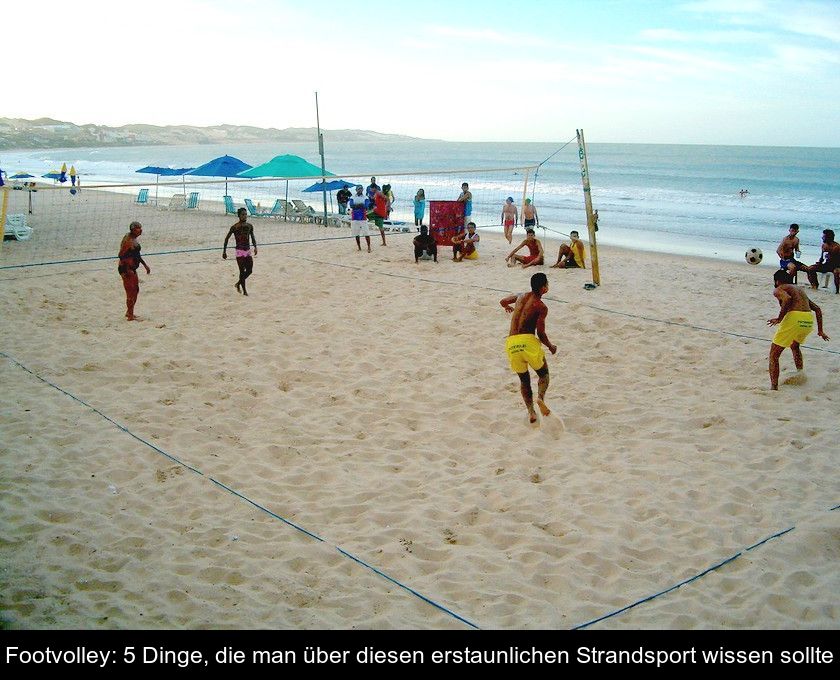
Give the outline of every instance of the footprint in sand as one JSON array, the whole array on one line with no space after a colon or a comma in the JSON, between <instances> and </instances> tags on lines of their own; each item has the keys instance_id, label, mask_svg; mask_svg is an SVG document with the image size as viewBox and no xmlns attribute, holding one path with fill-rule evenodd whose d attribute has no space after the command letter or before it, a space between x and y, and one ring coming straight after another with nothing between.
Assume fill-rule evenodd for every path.
<instances>
[{"instance_id":1,"label":"footprint in sand","mask_svg":"<svg viewBox=\"0 0 840 680\"><path fill-rule=\"evenodd\" d=\"M183 474L183 468L177 466L173 466L165 470L156 469L155 477L157 482L161 483L165 482L172 477Z\"/></svg>"},{"instance_id":2,"label":"footprint in sand","mask_svg":"<svg viewBox=\"0 0 840 680\"><path fill-rule=\"evenodd\" d=\"M807 378L805 374L801 372L795 374L790 376L784 380L782 384L787 385L792 385L797 386L806 384Z\"/></svg>"}]
</instances>

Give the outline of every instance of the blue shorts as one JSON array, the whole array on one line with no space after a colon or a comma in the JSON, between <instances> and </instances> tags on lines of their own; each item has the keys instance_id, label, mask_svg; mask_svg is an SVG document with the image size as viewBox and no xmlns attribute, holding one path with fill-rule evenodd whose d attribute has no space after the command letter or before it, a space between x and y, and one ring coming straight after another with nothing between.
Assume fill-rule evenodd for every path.
<instances>
[{"instance_id":1,"label":"blue shorts","mask_svg":"<svg viewBox=\"0 0 840 680\"><path fill-rule=\"evenodd\" d=\"M788 264L793 263L796 267L797 271L803 270L807 267L804 264L794 259L780 259L779 261L780 265L780 269L788 269Z\"/></svg>"}]
</instances>

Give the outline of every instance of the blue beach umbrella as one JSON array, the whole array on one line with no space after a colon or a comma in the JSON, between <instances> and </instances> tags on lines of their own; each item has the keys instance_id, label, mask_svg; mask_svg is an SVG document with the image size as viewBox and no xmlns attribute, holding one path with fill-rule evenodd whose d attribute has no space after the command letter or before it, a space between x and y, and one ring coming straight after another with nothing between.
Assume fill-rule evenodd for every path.
<instances>
[{"instance_id":1,"label":"blue beach umbrella","mask_svg":"<svg viewBox=\"0 0 840 680\"><path fill-rule=\"evenodd\" d=\"M326 191L330 192L330 209L332 212L332 191L355 186L356 184L342 180L334 180L329 182L318 182L302 190L304 192L309 192L313 193Z\"/></svg>"},{"instance_id":2,"label":"blue beach umbrella","mask_svg":"<svg viewBox=\"0 0 840 680\"><path fill-rule=\"evenodd\" d=\"M217 177L225 177L225 195L228 195L228 178L235 177L240 173L249 170L253 167L237 158L225 154L224 156L216 158L202 165L187 173L194 176Z\"/></svg>"},{"instance_id":3,"label":"blue beach umbrella","mask_svg":"<svg viewBox=\"0 0 840 680\"><path fill-rule=\"evenodd\" d=\"M158 194L158 185L160 176L183 176L195 168L173 168L157 166L146 166L135 171L136 173L155 174L156 176L156 186L155 201L157 204ZM185 190L185 183L184 186L184 194Z\"/></svg>"},{"instance_id":4,"label":"blue beach umbrella","mask_svg":"<svg viewBox=\"0 0 840 680\"><path fill-rule=\"evenodd\" d=\"M35 176L25 172L20 172L13 175L8 179L23 179L34 178Z\"/></svg>"}]
</instances>

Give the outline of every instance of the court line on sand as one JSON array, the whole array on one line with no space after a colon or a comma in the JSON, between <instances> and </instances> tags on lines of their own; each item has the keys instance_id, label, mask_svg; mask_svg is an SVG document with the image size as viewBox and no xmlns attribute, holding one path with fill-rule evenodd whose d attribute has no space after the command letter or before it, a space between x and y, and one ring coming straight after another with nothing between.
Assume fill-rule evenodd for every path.
<instances>
[{"instance_id":1,"label":"court line on sand","mask_svg":"<svg viewBox=\"0 0 840 680\"><path fill-rule=\"evenodd\" d=\"M273 518L317 541L331 546L344 556L446 614L474 629L481 629L476 624L401 582L336 545L277 514L230 487L184 462L133 432L100 410L41 376L5 352L0 351L0 355L41 382L56 390L101 417L132 438L173 462L208 480L217 487L242 500ZM795 525L767 537L693 576L657 593L638 600L612 612L573 627L573 631L583 629L610 618L614 617L652 600L665 595L705 576L736 560L745 552L754 550L793 531ZM840 504L828 509L829 512L840 509Z\"/></svg>"},{"instance_id":2,"label":"court line on sand","mask_svg":"<svg viewBox=\"0 0 840 680\"><path fill-rule=\"evenodd\" d=\"M41 376L7 353L0 351L0 355L38 380L92 411L132 438L173 462L210 481L211 483L290 527L319 542L332 546L341 554L421 600L474 629L479 629L479 626L426 596L360 559L336 545L277 514L230 487L184 462L133 432L123 425L92 405Z\"/></svg>"}]
</instances>

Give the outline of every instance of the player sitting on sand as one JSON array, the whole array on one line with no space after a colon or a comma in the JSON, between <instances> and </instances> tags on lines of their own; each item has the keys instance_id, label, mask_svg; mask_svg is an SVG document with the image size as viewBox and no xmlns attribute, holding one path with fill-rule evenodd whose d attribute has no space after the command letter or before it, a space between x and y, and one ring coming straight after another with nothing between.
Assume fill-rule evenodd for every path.
<instances>
[{"instance_id":1,"label":"player sitting on sand","mask_svg":"<svg viewBox=\"0 0 840 680\"><path fill-rule=\"evenodd\" d=\"M579 235L577 231L570 231L571 245L561 244L559 249L557 261L551 268L585 268L585 253L583 244L579 239Z\"/></svg>"},{"instance_id":2,"label":"player sitting on sand","mask_svg":"<svg viewBox=\"0 0 840 680\"><path fill-rule=\"evenodd\" d=\"M514 266L516 263L520 263L525 268L544 264L544 252L543 247L540 241L536 239L534 229L530 227L526 229L526 238L513 250L509 254L506 259L508 267ZM528 248L529 254L524 256L515 254L524 247Z\"/></svg>"},{"instance_id":3,"label":"player sitting on sand","mask_svg":"<svg viewBox=\"0 0 840 680\"><path fill-rule=\"evenodd\" d=\"M772 390L778 390L779 369L779 358L785 347L790 347L797 371L802 372L804 368L800 345L813 330L815 314L819 336L827 342L830 338L824 333L821 308L809 300L803 290L791 283L792 279L786 270L781 269L774 272L774 296L779 300L780 310L778 317L767 321L767 326L780 325L772 341L769 358L769 371Z\"/></svg>"},{"instance_id":4,"label":"player sitting on sand","mask_svg":"<svg viewBox=\"0 0 840 680\"><path fill-rule=\"evenodd\" d=\"M478 253L475 245L480 241L480 237L476 230L476 226L474 222L469 222L466 233L457 234L450 239L453 245L453 261L460 262L464 259L474 260L478 258Z\"/></svg>"},{"instance_id":5,"label":"player sitting on sand","mask_svg":"<svg viewBox=\"0 0 840 680\"><path fill-rule=\"evenodd\" d=\"M244 207L236 211L240 221L231 227L224 241L222 258L227 259L226 249L231 235L234 235L236 250L236 259L240 274L239 279L235 285L237 291L244 295L248 295L245 283L246 279L250 276L253 270L253 260L250 248L249 238L254 244L253 257L257 256L257 247L253 227L247 220L247 211Z\"/></svg>"},{"instance_id":6,"label":"player sitting on sand","mask_svg":"<svg viewBox=\"0 0 840 680\"><path fill-rule=\"evenodd\" d=\"M548 281L546 275L541 272L531 276L531 292L505 297L499 302L505 311L512 314L509 336L506 342L506 350L511 368L519 376L522 396L529 414L530 423L536 423L537 417L533 403L533 398L529 370L529 366L534 369L539 379L537 404L543 416L547 416L551 413L544 400L549 383L549 369L540 343L544 344L554 355L557 349L549 340L545 331L545 321L548 310L540 298L548 292Z\"/></svg>"},{"instance_id":7,"label":"player sitting on sand","mask_svg":"<svg viewBox=\"0 0 840 680\"><path fill-rule=\"evenodd\" d=\"M413 239L415 263L419 263L419 259L427 260L432 259L437 263L437 245L433 237L428 234L428 228L424 225L420 227L420 234Z\"/></svg>"}]
</instances>

